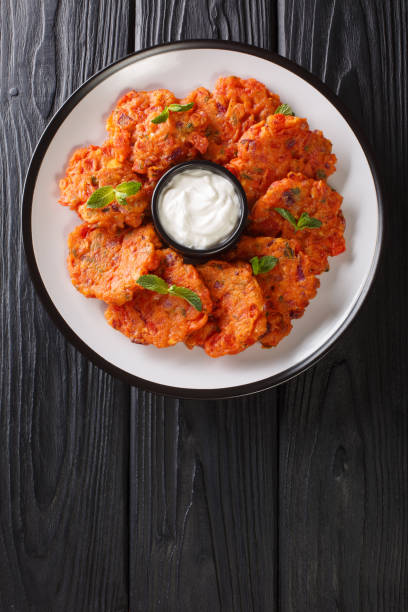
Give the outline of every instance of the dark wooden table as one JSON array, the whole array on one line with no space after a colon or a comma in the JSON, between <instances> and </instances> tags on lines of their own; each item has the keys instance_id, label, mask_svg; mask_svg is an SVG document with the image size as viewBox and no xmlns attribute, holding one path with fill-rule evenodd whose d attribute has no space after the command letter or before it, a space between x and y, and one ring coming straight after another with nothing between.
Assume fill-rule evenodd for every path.
<instances>
[{"instance_id":1,"label":"dark wooden table","mask_svg":"<svg viewBox=\"0 0 408 612\"><path fill-rule=\"evenodd\" d=\"M2 171L0 280L1 284L0 453L0 612L124 612L254 611L383 612L408 611L408 270L406 250L408 226L408 1L399 0L1 0L1 167ZM287 384L247 399L209 403L166 399L128 386L102 372L71 347L54 326L34 293L22 252L20 217L22 185L33 148L50 118L75 88L102 67L134 50L162 42L200 37L242 41L280 52L320 77L344 102L365 131L381 163L386 194L386 233L382 261L374 288L353 325L319 364Z\"/></svg>"}]
</instances>

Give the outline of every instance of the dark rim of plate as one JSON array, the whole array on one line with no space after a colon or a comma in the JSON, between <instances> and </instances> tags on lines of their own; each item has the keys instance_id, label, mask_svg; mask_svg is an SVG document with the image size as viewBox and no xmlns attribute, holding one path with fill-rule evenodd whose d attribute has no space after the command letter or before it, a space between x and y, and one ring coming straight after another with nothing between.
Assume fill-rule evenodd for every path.
<instances>
[{"instance_id":1,"label":"dark rim of plate","mask_svg":"<svg viewBox=\"0 0 408 612\"><path fill-rule=\"evenodd\" d=\"M221 254L232 247L238 240L245 228L248 216L248 208L246 195L240 182L231 172L222 166L211 161L198 159L183 162L172 167L161 177L156 185L152 196L151 205L151 212L154 224L157 231L162 240L190 260L196 263ZM159 208L160 195L168 183L174 176L187 170L201 168L209 170L224 177L232 183L235 189L239 199L240 209L240 217L234 230L220 243L212 247L201 249L190 248L177 242L167 233L162 224L160 219Z\"/></svg>"},{"instance_id":2,"label":"dark rim of plate","mask_svg":"<svg viewBox=\"0 0 408 612\"><path fill-rule=\"evenodd\" d=\"M350 324L360 309L373 283L378 266L382 243L383 231L383 192L380 176L373 152L362 130L355 122L350 112L330 89L316 77L291 61L273 52L249 45L234 42L203 40L188 40L155 46L129 55L113 63L90 78L73 93L53 117L43 133L33 154L24 185L22 208L22 226L24 247L27 261L32 280L38 294L49 314L57 326L71 343L100 368L132 385L141 387L157 393L187 399L222 399L250 395L273 387L287 381L312 366L328 352ZM211 49L233 51L261 58L286 69L307 82L323 95L338 110L352 130L364 152L370 168L376 189L378 208L378 229L375 252L371 264L370 271L355 303L343 322L327 341L305 359L294 366L268 378L239 386L208 389L197 389L181 388L164 385L140 378L119 368L103 358L86 344L70 327L56 308L44 285L34 254L32 235L32 201L38 173L44 156L56 132L75 106L97 85L110 75L135 62L155 55L185 49Z\"/></svg>"}]
</instances>

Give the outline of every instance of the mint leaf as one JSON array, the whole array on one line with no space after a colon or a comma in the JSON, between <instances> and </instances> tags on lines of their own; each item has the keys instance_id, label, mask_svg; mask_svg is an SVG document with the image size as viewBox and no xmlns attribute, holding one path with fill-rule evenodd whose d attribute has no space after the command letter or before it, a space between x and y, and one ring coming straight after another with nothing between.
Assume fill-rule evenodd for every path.
<instances>
[{"instance_id":1,"label":"mint leaf","mask_svg":"<svg viewBox=\"0 0 408 612\"><path fill-rule=\"evenodd\" d=\"M127 203L126 197L129 196L134 195L141 189L141 183L136 181L130 181L119 184L116 188L112 186L104 186L94 191L87 201L87 207L93 209L103 208L107 206L115 200L122 205L126 205Z\"/></svg>"},{"instance_id":2,"label":"mint leaf","mask_svg":"<svg viewBox=\"0 0 408 612\"><path fill-rule=\"evenodd\" d=\"M288 104L281 104L281 105L277 107L277 108L274 112L274 114L280 114L294 116L294 113L291 108Z\"/></svg>"},{"instance_id":3,"label":"mint leaf","mask_svg":"<svg viewBox=\"0 0 408 612\"><path fill-rule=\"evenodd\" d=\"M130 181L128 182L124 182L118 185L115 189L115 197L117 201L120 205L126 206L128 204L127 197L134 195L139 191L141 187L141 183L136 181Z\"/></svg>"},{"instance_id":4,"label":"mint leaf","mask_svg":"<svg viewBox=\"0 0 408 612\"><path fill-rule=\"evenodd\" d=\"M260 258L256 256L249 260L252 266L253 274L256 275L260 274L264 274L268 272L274 268L279 261L277 257L267 255Z\"/></svg>"},{"instance_id":5,"label":"mint leaf","mask_svg":"<svg viewBox=\"0 0 408 612\"><path fill-rule=\"evenodd\" d=\"M297 223L297 227L298 229L309 228L316 228L321 227L322 223L319 219L308 216L310 215L306 212L303 212L300 217Z\"/></svg>"},{"instance_id":6,"label":"mint leaf","mask_svg":"<svg viewBox=\"0 0 408 612\"><path fill-rule=\"evenodd\" d=\"M256 275L259 273L259 260L258 256L256 256L252 258L251 257L250 261L252 268L253 274Z\"/></svg>"},{"instance_id":7,"label":"mint leaf","mask_svg":"<svg viewBox=\"0 0 408 612\"><path fill-rule=\"evenodd\" d=\"M105 207L115 200L115 189L111 186L104 186L94 191L87 201L87 207L93 209L97 209Z\"/></svg>"},{"instance_id":8,"label":"mint leaf","mask_svg":"<svg viewBox=\"0 0 408 612\"><path fill-rule=\"evenodd\" d=\"M182 112L187 111L193 108L194 104L194 102L192 102L185 105L175 104L171 104L168 106L168 110L174 112Z\"/></svg>"},{"instance_id":9,"label":"mint leaf","mask_svg":"<svg viewBox=\"0 0 408 612\"><path fill-rule=\"evenodd\" d=\"M134 195L139 191L141 187L141 183L136 181L130 181L128 182L124 182L116 186L115 191L125 195L130 196Z\"/></svg>"},{"instance_id":10,"label":"mint leaf","mask_svg":"<svg viewBox=\"0 0 408 612\"><path fill-rule=\"evenodd\" d=\"M168 107L165 107L163 111L158 115L151 120L152 123L157 124L164 122L168 119L169 115L169 112Z\"/></svg>"},{"instance_id":11,"label":"mint leaf","mask_svg":"<svg viewBox=\"0 0 408 612\"><path fill-rule=\"evenodd\" d=\"M268 272L272 270L280 260L276 257L267 255L260 258L259 263L259 274L263 274Z\"/></svg>"},{"instance_id":12,"label":"mint leaf","mask_svg":"<svg viewBox=\"0 0 408 612\"><path fill-rule=\"evenodd\" d=\"M169 288L168 293L182 298L186 300L190 304L198 311L201 312L202 310L202 303L200 298L197 293L187 288L174 285L171 285Z\"/></svg>"},{"instance_id":13,"label":"mint leaf","mask_svg":"<svg viewBox=\"0 0 408 612\"><path fill-rule=\"evenodd\" d=\"M156 292L163 295L168 294L179 297L184 299L198 311L202 312L202 303L200 298L197 293L187 288L174 285L168 286L165 280L153 274L142 275L137 281L137 284L145 289Z\"/></svg>"},{"instance_id":14,"label":"mint leaf","mask_svg":"<svg viewBox=\"0 0 408 612\"><path fill-rule=\"evenodd\" d=\"M161 113L151 120L152 123L158 124L163 122L167 120L169 116L169 112L180 112L187 111L193 108L195 102L192 102L185 105L177 104L171 104L165 107Z\"/></svg>"},{"instance_id":15,"label":"mint leaf","mask_svg":"<svg viewBox=\"0 0 408 612\"><path fill-rule=\"evenodd\" d=\"M122 206L127 206L128 203L125 195L124 195L119 192L115 192L116 202Z\"/></svg>"},{"instance_id":16,"label":"mint leaf","mask_svg":"<svg viewBox=\"0 0 408 612\"><path fill-rule=\"evenodd\" d=\"M302 229L309 228L316 228L321 227L322 223L319 219L308 216L310 215L306 212L303 212L300 217L297 221L289 211L283 208L275 208L274 210L278 212L284 219L290 222L293 227L295 232Z\"/></svg>"},{"instance_id":17,"label":"mint leaf","mask_svg":"<svg viewBox=\"0 0 408 612\"><path fill-rule=\"evenodd\" d=\"M160 294L168 294L169 290L167 283L161 278L155 275L151 274L146 274L148 275L143 275L137 280L137 284L145 289L156 292Z\"/></svg>"},{"instance_id":18,"label":"mint leaf","mask_svg":"<svg viewBox=\"0 0 408 612\"><path fill-rule=\"evenodd\" d=\"M283 208L282 208L277 207L273 209L277 212L286 220L292 225L295 231L297 230L297 224L296 220L291 213L287 210Z\"/></svg>"}]
</instances>

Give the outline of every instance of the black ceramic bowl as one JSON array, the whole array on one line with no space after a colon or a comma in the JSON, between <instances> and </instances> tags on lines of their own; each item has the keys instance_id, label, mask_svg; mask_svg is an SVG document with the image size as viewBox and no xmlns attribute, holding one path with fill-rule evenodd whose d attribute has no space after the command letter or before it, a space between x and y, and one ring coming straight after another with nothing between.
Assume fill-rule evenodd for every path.
<instances>
[{"instance_id":1,"label":"black ceramic bowl","mask_svg":"<svg viewBox=\"0 0 408 612\"><path fill-rule=\"evenodd\" d=\"M195 260L204 260L214 256L219 255L233 246L239 239L246 225L248 216L248 206L246 196L241 184L235 176L224 167L211 161L203 160L194 160L181 163L169 169L159 180L154 190L151 202L151 212L156 231L164 242L186 257ZM158 210L158 206L161 193L171 178L187 169L202 169L209 170L222 176L229 180L235 188L239 199L241 212L239 221L234 231L222 242L214 246L204 249L196 249L188 247L177 242L167 234L160 221Z\"/></svg>"}]
</instances>

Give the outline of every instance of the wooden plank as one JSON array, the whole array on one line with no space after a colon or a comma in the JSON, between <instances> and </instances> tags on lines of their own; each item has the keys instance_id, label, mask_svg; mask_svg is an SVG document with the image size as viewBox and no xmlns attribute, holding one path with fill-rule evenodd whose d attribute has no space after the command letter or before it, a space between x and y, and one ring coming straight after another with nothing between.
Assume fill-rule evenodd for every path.
<instances>
[{"instance_id":1,"label":"wooden plank","mask_svg":"<svg viewBox=\"0 0 408 612\"><path fill-rule=\"evenodd\" d=\"M130 505L130 599L132 612L176 610L180 612L202 611L269 612L276 610L277 590L276 542L277 464L277 392L273 391L247 399L221 402L179 401L133 390L131 418ZM177 0L135 0L135 48L181 39L198 38L217 38L238 40L273 49L275 45L275 26L274 3L266 1Z\"/></svg>"},{"instance_id":2,"label":"wooden plank","mask_svg":"<svg viewBox=\"0 0 408 612\"><path fill-rule=\"evenodd\" d=\"M281 0L279 4L279 50L323 79L339 95L362 126L373 144L381 163L387 194L385 215L387 230L380 271L373 290L356 321L329 355L311 371L286 385L281 418L280 455L280 602L284 611L404 611L408 609L408 573L407 556L408 534L408 418L407 335L406 314L408 307L407 267L405 252L407 214L407 173L400 171L408 164L407 25L407 3L401 0L386 4L380 0L316 2Z\"/></svg>"},{"instance_id":3,"label":"wooden plank","mask_svg":"<svg viewBox=\"0 0 408 612\"><path fill-rule=\"evenodd\" d=\"M0 140L2 173L1 252L0 260L1 290L0 325L1 329L0 408L0 610L22 612L127 610L127 528L128 422L129 388L101 372L70 347L51 322L34 293L24 261L20 227L20 203L23 182L32 151L47 122L70 93L98 69L126 53L128 22L128 0L107 0L101 4L96 0L44 0L4 0L1 4L1 84Z\"/></svg>"},{"instance_id":4,"label":"wooden plank","mask_svg":"<svg viewBox=\"0 0 408 612\"><path fill-rule=\"evenodd\" d=\"M210 402L176 401L135 390L132 417L130 499L130 594L132 611L156 610L201 611L213 610L272 611L276 609L276 493L277 489L276 394L265 394L241 401Z\"/></svg>"},{"instance_id":5,"label":"wooden plank","mask_svg":"<svg viewBox=\"0 0 408 612\"><path fill-rule=\"evenodd\" d=\"M276 21L275 17L276 5L275 0L253 0L249 2L244 0L156 0L152 3L148 0L135 0L135 49L172 41L202 38L209 39L234 40L274 50L276 45Z\"/></svg>"}]
</instances>

